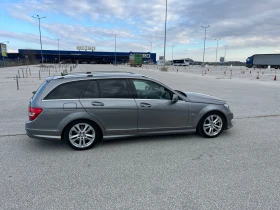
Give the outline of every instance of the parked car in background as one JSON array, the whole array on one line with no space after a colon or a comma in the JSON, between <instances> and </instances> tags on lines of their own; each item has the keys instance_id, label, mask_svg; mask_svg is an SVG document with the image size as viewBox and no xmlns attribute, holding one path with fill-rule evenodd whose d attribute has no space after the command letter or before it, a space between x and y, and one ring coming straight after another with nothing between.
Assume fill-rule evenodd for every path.
<instances>
[{"instance_id":1,"label":"parked car in background","mask_svg":"<svg viewBox=\"0 0 280 210\"><path fill-rule=\"evenodd\" d=\"M48 77L38 90L34 94L29 103L29 118L25 123L26 132L31 138L56 139L65 139L72 148L80 150L91 148L97 142L101 139L142 135L181 133L196 132L204 137L211 138L219 136L223 131L232 127L231 121L233 117L228 105L225 101L212 96L189 92L175 90L153 79L140 74L127 73L121 72L88 72L86 73L78 73L69 75Z\"/></svg>"}]
</instances>

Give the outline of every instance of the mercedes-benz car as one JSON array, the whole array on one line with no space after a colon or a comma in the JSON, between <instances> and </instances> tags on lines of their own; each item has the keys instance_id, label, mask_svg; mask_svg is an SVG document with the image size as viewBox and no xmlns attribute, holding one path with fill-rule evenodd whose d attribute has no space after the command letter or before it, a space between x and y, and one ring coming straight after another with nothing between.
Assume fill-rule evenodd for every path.
<instances>
[{"instance_id":1,"label":"mercedes-benz car","mask_svg":"<svg viewBox=\"0 0 280 210\"><path fill-rule=\"evenodd\" d=\"M124 72L88 72L84 73L78 73L61 76L54 76L46 78L44 82L34 94L29 103L29 118L26 122L25 126L27 135L32 138L66 140L71 147L78 150L89 149L102 139L143 135L152 135L176 133L185 133L196 132L204 137L211 138L219 136L223 131L232 127L233 114L230 110L229 106L225 101L215 97L198 93L175 90L158 81L144 75Z\"/></svg>"}]
</instances>

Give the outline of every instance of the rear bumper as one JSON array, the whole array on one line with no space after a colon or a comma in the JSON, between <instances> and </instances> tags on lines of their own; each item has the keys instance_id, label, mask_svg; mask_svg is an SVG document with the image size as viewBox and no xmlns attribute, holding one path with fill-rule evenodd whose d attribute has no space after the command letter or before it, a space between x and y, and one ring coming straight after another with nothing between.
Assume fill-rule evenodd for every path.
<instances>
[{"instance_id":1,"label":"rear bumper","mask_svg":"<svg viewBox=\"0 0 280 210\"><path fill-rule=\"evenodd\" d=\"M36 130L36 131L28 129L26 129L26 133L30 138L39 139L44 139L53 140L60 141L61 139L61 137L60 136L48 135L42 135L40 131ZM38 134L39 133L41 134Z\"/></svg>"},{"instance_id":2,"label":"rear bumper","mask_svg":"<svg viewBox=\"0 0 280 210\"><path fill-rule=\"evenodd\" d=\"M26 134L31 138L38 139L47 139L60 141L61 140L61 136L60 136L58 131L44 130L32 129L29 121L27 121L25 125Z\"/></svg>"},{"instance_id":3,"label":"rear bumper","mask_svg":"<svg viewBox=\"0 0 280 210\"><path fill-rule=\"evenodd\" d=\"M29 131L31 130L26 130L26 134L31 138L37 139L52 140L61 141L61 137L59 136L44 135L32 134L33 133Z\"/></svg>"}]
</instances>

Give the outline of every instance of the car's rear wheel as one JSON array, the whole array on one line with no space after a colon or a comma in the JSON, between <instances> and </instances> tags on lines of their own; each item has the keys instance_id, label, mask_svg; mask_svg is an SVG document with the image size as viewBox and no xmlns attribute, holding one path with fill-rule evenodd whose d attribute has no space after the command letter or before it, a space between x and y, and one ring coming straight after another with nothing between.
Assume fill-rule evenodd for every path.
<instances>
[{"instance_id":1,"label":"car's rear wheel","mask_svg":"<svg viewBox=\"0 0 280 210\"><path fill-rule=\"evenodd\" d=\"M225 124L225 120L224 117L221 113L217 112L213 112L206 114L200 121L200 122L198 126L198 133L202 136L208 138L212 138L216 137L222 133Z\"/></svg>"},{"instance_id":2,"label":"car's rear wheel","mask_svg":"<svg viewBox=\"0 0 280 210\"><path fill-rule=\"evenodd\" d=\"M83 120L79 120L69 124L65 130L65 134L64 135L70 147L77 150L84 150L92 148L95 144L100 138L100 133L98 127L93 123L89 121Z\"/></svg>"}]
</instances>

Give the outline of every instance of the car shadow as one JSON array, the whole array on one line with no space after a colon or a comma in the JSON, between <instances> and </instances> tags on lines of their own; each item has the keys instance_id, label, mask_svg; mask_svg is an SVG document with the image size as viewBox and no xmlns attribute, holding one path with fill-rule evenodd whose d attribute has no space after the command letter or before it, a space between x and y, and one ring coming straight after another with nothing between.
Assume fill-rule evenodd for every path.
<instances>
[{"instance_id":1,"label":"car shadow","mask_svg":"<svg viewBox=\"0 0 280 210\"><path fill-rule=\"evenodd\" d=\"M54 151L57 150L59 151L64 150L68 150L72 148L68 148L66 143L64 141L56 140L50 140L34 139L27 137L28 139L27 145L29 149L34 150L50 150Z\"/></svg>"},{"instance_id":2,"label":"car shadow","mask_svg":"<svg viewBox=\"0 0 280 210\"><path fill-rule=\"evenodd\" d=\"M174 142L187 141L190 143L194 142L198 142L209 141L209 139L200 136L194 133L189 133L191 134L170 134L160 135L144 136L126 137L102 140L102 141L97 143L94 148L101 148L120 145L146 144L150 142ZM59 141L53 140L46 140L32 139L28 137L28 148L32 150L36 150L69 151L73 151L72 150L64 140ZM231 132L227 131L221 134L217 139L222 139L227 138L231 136Z\"/></svg>"},{"instance_id":3,"label":"car shadow","mask_svg":"<svg viewBox=\"0 0 280 210\"><path fill-rule=\"evenodd\" d=\"M102 146L122 145L125 144L137 144L141 143L145 144L148 142L155 142L180 141L187 141L185 140L192 141L202 140L205 139L201 137L196 134L168 134L164 135L160 135L144 136L127 137L123 138L108 139L104 140L99 144Z\"/></svg>"}]
</instances>

